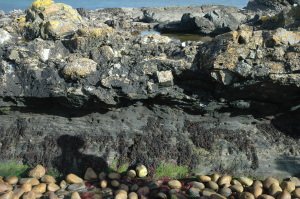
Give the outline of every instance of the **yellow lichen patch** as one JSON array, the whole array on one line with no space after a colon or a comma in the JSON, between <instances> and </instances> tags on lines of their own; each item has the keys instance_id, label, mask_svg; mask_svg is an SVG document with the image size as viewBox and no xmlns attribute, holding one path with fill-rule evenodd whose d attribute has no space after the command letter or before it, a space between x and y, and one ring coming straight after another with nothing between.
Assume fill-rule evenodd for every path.
<instances>
[{"instance_id":1,"label":"yellow lichen patch","mask_svg":"<svg viewBox=\"0 0 300 199\"><path fill-rule=\"evenodd\" d=\"M113 28L109 27L104 27L106 28L95 28L83 29L79 29L78 31L78 35L80 36L97 37L105 36L110 33L113 33L114 32Z\"/></svg>"},{"instance_id":2,"label":"yellow lichen patch","mask_svg":"<svg viewBox=\"0 0 300 199\"><path fill-rule=\"evenodd\" d=\"M37 0L32 3L32 8L35 9L39 9L52 5L54 3L53 0Z\"/></svg>"}]
</instances>

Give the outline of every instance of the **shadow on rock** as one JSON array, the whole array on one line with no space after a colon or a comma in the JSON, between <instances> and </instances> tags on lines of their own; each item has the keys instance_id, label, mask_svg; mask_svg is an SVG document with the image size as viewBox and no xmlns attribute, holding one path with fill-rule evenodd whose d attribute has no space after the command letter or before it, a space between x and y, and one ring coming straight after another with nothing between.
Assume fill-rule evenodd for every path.
<instances>
[{"instance_id":1,"label":"shadow on rock","mask_svg":"<svg viewBox=\"0 0 300 199\"><path fill-rule=\"evenodd\" d=\"M65 175L70 173L74 173L83 176L85 171L89 167L93 168L96 172L104 171L108 169L108 165L107 163L103 158L92 155L87 155L80 152L80 149L84 147L85 143L83 139L78 136L65 135L61 135L57 140L58 145L61 149L61 155L58 157L54 159L54 164L55 166L61 174Z\"/></svg>"}]
</instances>

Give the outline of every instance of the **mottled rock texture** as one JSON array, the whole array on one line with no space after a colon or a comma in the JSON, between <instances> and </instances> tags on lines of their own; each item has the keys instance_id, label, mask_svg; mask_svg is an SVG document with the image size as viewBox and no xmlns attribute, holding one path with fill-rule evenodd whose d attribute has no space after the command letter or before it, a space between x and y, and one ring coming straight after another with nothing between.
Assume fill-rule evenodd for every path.
<instances>
[{"instance_id":1,"label":"mottled rock texture","mask_svg":"<svg viewBox=\"0 0 300 199\"><path fill-rule=\"evenodd\" d=\"M24 13L5 15L0 19L1 34L10 35L0 45L0 161L15 160L31 165L41 164L57 168L63 173L79 173L89 167L93 167L96 171L105 169L109 164L116 163L144 164L149 168L154 168L162 162L174 162L181 165L186 165L197 172L209 173L213 171L246 175L271 176L299 175L300 155L300 112L299 75L300 37L297 29L272 28L268 29L256 24L257 18L250 19L252 15L235 9L238 14L246 18L238 23L249 23L228 29L209 42L181 42L162 35L136 35L133 30L154 25L146 22L165 23L167 19L154 19L157 15L148 14L155 11L161 13L163 9L140 10L136 9L111 9L96 11L79 10L80 16L77 11L63 4L57 4L50 1L49 5L43 5L43 10L34 5ZM226 20L230 24L237 22L231 18L217 17L219 25ZM63 29L52 27L52 20L58 20ZM116 24L115 18L120 16L124 23ZM180 18L185 14L182 7ZM290 15L295 22L299 19ZM49 22L52 28L45 28ZM67 17L71 12L74 18Z\"/></svg>"}]
</instances>

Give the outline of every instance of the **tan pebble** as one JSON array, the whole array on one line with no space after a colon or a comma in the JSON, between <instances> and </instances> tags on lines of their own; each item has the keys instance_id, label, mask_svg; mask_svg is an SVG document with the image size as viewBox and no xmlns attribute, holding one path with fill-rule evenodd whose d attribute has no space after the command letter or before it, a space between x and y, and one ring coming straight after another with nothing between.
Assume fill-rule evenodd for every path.
<instances>
[{"instance_id":1,"label":"tan pebble","mask_svg":"<svg viewBox=\"0 0 300 199\"><path fill-rule=\"evenodd\" d=\"M232 180L232 176L226 175L221 177L220 177L218 181L218 183L220 186L226 184L230 184L231 180Z\"/></svg>"},{"instance_id":2,"label":"tan pebble","mask_svg":"<svg viewBox=\"0 0 300 199\"><path fill-rule=\"evenodd\" d=\"M90 180L94 180L98 178L98 177L95 171L91 168L87 168L86 173L85 171L84 179L89 181Z\"/></svg>"},{"instance_id":3,"label":"tan pebble","mask_svg":"<svg viewBox=\"0 0 300 199\"><path fill-rule=\"evenodd\" d=\"M216 194L216 192L210 189L206 188L202 190L202 195L208 197L209 197L213 194Z\"/></svg>"},{"instance_id":4,"label":"tan pebble","mask_svg":"<svg viewBox=\"0 0 300 199\"><path fill-rule=\"evenodd\" d=\"M296 189L295 182L289 181L283 181L280 186L282 186L280 187L284 190L286 190L291 193L292 192Z\"/></svg>"},{"instance_id":5,"label":"tan pebble","mask_svg":"<svg viewBox=\"0 0 300 199\"><path fill-rule=\"evenodd\" d=\"M108 178L113 180L117 180L121 178L121 175L119 173L113 172L108 174Z\"/></svg>"},{"instance_id":6,"label":"tan pebble","mask_svg":"<svg viewBox=\"0 0 300 199\"><path fill-rule=\"evenodd\" d=\"M118 190L120 191L116 191L115 199L127 199L128 196L126 191L122 190Z\"/></svg>"},{"instance_id":7,"label":"tan pebble","mask_svg":"<svg viewBox=\"0 0 300 199\"><path fill-rule=\"evenodd\" d=\"M295 183L296 187L298 187L299 189L300 185L300 178L295 177L291 177L290 180L291 181Z\"/></svg>"},{"instance_id":8,"label":"tan pebble","mask_svg":"<svg viewBox=\"0 0 300 199\"><path fill-rule=\"evenodd\" d=\"M243 185L247 186L251 186L253 184L253 180L247 177L240 177L239 180L242 184Z\"/></svg>"},{"instance_id":9,"label":"tan pebble","mask_svg":"<svg viewBox=\"0 0 300 199\"><path fill-rule=\"evenodd\" d=\"M263 194L259 196L258 199L276 199L274 197L266 194Z\"/></svg>"},{"instance_id":10,"label":"tan pebble","mask_svg":"<svg viewBox=\"0 0 300 199\"><path fill-rule=\"evenodd\" d=\"M207 188L209 188L215 191L219 189L219 187L217 183L213 181L209 181L207 184Z\"/></svg>"},{"instance_id":11,"label":"tan pebble","mask_svg":"<svg viewBox=\"0 0 300 199\"><path fill-rule=\"evenodd\" d=\"M242 193L244 190L243 186L239 185L233 185L229 188L234 192Z\"/></svg>"},{"instance_id":12,"label":"tan pebble","mask_svg":"<svg viewBox=\"0 0 300 199\"><path fill-rule=\"evenodd\" d=\"M20 188L18 188L14 190L13 193L13 198L15 199L19 199L24 193L24 191Z\"/></svg>"},{"instance_id":13,"label":"tan pebble","mask_svg":"<svg viewBox=\"0 0 300 199\"><path fill-rule=\"evenodd\" d=\"M46 175L41 178L41 182L48 183L56 183L56 181L54 177L50 175Z\"/></svg>"},{"instance_id":14,"label":"tan pebble","mask_svg":"<svg viewBox=\"0 0 300 199\"><path fill-rule=\"evenodd\" d=\"M193 181L189 183L193 188L198 188L196 189L203 190L205 187L206 186L202 183L195 181Z\"/></svg>"},{"instance_id":15,"label":"tan pebble","mask_svg":"<svg viewBox=\"0 0 300 199\"><path fill-rule=\"evenodd\" d=\"M108 184L106 180L101 180L100 183L100 187L102 188L106 188Z\"/></svg>"},{"instance_id":16,"label":"tan pebble","mask_svg":"<svg viewBox=\"0 0 300 199\"><path fill-rule=\"evenodd\" d=\"M129 193L128 198L129 199L138 199L138 194L134 192L130 192L132 193Z\"/></svg>"},{"instance_id":17,"label":"tan pebble","mask_svg":"<svg viewBox=\"0 0 300 199\"><path fill-rule=\"evenodd\" d=\"M111 183L112 186L115 187L119 187L120 183L116 180L112 180Z\"/></svg>"},{"instance_id":18,"label":"tan pebble","mask_svg":"<svg viewBox=\"0 0 300 199\"><path fill-rule=\"evenodd\" d=\"M269 177L265 179L263 183L263 187L266 189L269 189L273 183L274 184L275 184L279 186L279 181L276 179L272 177Z\"/></svg>"},{"instance_id":19,"label":"tan pebble","mask_svg":"<svg viewBox=\"0 0 300 199\"><path fill-rule=\"evenodd\" d=\"M211 179L212 181L217 182L219 180L220 176L219 174L215 173L211 175Z\"/></svg>"},{"instance_id":20,"label":"tan pebble","mask_svg":"<svg viewBox=\"0 0 300 199\"><path fill-rule=\"evenodd\" d=\"M62 180L59 185L61 188L61 189L65 189L67 186L67 184L65 180Z\"/></svg>"},{"instance_id":21,"label":"tan pebble","mask_svg":"<svg viewBox=\"0 0 300 199\"><path fill-rule=\"evenodd\" d=\"M142 165L138 165L136 168L136 172L138 177L142 178L147 176L148 175L148 171L146 167L147 166Z\"/></svg>"},{"instance_id":22,"label":"tan pebble","mask_svg":"<svg viewBox=\"0 0 300 199\"><path fill-rule=\"evenodd\" d=\"M71 195L71 199L81 199L81 198L78 192L73 192Z\"/></svg>"},{"instance_id":23,"label":"tan pebble","mask_svg":"<svg viewBox=\"0 0 300 199\"><path fill-rule=\"evenodd\" d=\"M252 186L254 187L259 186L259 187L263 187L263 183L261 181L257 180L255 181L254 182Z\"/></svg>"},{"instance_id":24,"label":"tan pebble","mask_svg":"<svg viewBox=\"0 0 300 199\"><path fill-rule=\"evenodd\" d=\"M235 179L234 178L231 182L232 185L238 185L242 186L242 183L239 181Z\"/></svg>"},{"instance_id":25,"label":"tan pebble","mask_svg":"<svg viewBox=\"0 0 300 199\"><path fill-rule=\"evenodd\" d=\"M29 191L31 192L25 193L22 197L22 199L36 199L37 197L36 193L33 191Z\"/></svg>"},{"instance_id":26,"label":"tan pebble","mask_svg":"<svg viewBox=\"0 0 300 199\"><path fill-rule=\"evenodd\" d=\"M55 192L60 189L60 186L56 185L58 184L53 183L49 183L47 186L47 190L53 192Z\"/></svg>"},{"instance_id":27,"label":"tan pebble","mask_svg":"<svg viewBox=\"0 0 300 199\"><path fill-rule=\"evenodd\" d=\"M70 184L76 184L83 183L83 179L81 179L81 178L74 174L68 174L66 178L66 182Z\"/></svg>"},{"instance_id":28,"label":"tan pebble","mask_svg":"<svg viewBox=\"0 0 300 199\"><path fill-rule=\"evenodd\" d=\"M29 171L29 172L28 176L31 177L39 179L45 175L46 171L46 169L41 165L37 165L36 167Z\"/></svg>"},{"instance_id":29,"label":"tan pebble","mask_svg":"<svg viewBox=\"0 0 300 199\"><path fill-rule=\"evenodd\" d=\"M11 176L5 179L5 180L8 184L13 185L17 184L19 179L18 178L17 176Z\"/></svg>"},{"instance_id":30,"label":"tan pebble","mask_svg":"<svg viewBox=\"0 0 300 199\"><path fill-rule=\"evenodd\" d=\"M197 177L200 182L201 182L205 183L211 181L211 177L204 175L201 175L197 176Z\"/></svg>"},{"instance_id":31,"label":"tan pebble","mask_svg":"<svg viewBox=\"0 0 300 199\"><path fill-rule=\"evenodd\" d=\"M100 180L104 180L106 178L107 174L104 172L100 172L102 173L99 173L98 177Z\"/></svg>"},{"instance_id":32,"label":"tan pebble","mask_svg":"<svg viewBox=\"0 0 300 199\"><path fill-rule=\"evenodd\" d=\"M5 193L1 195L0 194L0 199L12 199L13 197L13 192L11 191L9 191Z\"/></svg>"},{"instance_id":33,"label":"tan pebble","mask_svg":"<svg viewBox=\"0 0 300 199\"><path fill-rule=\"evenodd\" d=\"M255 199L254 195L251 193L247 192L243 192L243 194L242 192L239 198L242 199Z\"/></svg>"},{"instance_id":34,"label":"tan pebble","mask_svg":"<svg viewBox=\"0 0 300 199\"><path fill-rule=\"evenodd\" d=\"M296 198L300 198L300 188L296 188L293 193L293 196Z\"/></svg>"},{"instance_id":35,"label":"tan pebble","mask_svg":"<svg viewBox=\"0 0 300 199\"><path fill-rule=\"evenodd\" d=\"M180 181L176 180L171 180L168 182L168 186L172 189L180 189L182 186Z\"/></svg>"},{"instance_id":36,"label":"tan pebble","mask_svg":"<svg viewBox=\"0 0 300 199\"><path fill-rule=\"evenodd\" d=\"M259 186L255 186L252 188L252 192L255 197L256 198L261 195L262 195L263 191L263 188Z\"/></svg>"},{"instance_id":37,"label":"tan pebble","mask_svg":"<svg viewBox=\"0 0 300 199\"><path fill-rule=\"evenodd\" d=\"M5 182L1 182L3 183L0 183L0 193L6 192L7 191L11 191L13 188L11 185Z\"/></svg>"},{"instance_id":38,"label":"tan pebble","mask_svg":"<svg viewBox=\"0 0 300 199\"><path fill-rule=\"evenodd\" d=\"M270 186L269 190L269 194L273 196L277 196L278 194L282 192L282 190L280 186L276 183L274 183Z\"/></svg>"},{"instance_id":39,"label":"tan pebble","mask_svg":"<svg viewBox=\"0 0 300 199\"><path fill-rule=\"evenodd\" d=\"M36 193L45 193L46 191L47 185L44 183L40 183L40 184L33 187L32 190L33 191Z\"/></svg>"},{"instance_id":40,"label":"tan pebble","mask_svg":"<svg viewBox=\"0 0 300 199\"><path fill-rule=\"evenodd\" d=\"M225 199L227 198L221 195L216 193L217 194L213 194L209 197L212 199Z\"/></svg>"},{"instance_id":41,"label":"tan pebble","mask_svg":"<svg viewBox=\"0 0 300 199\"><path fill-rule=\"evenodd\" d=\"M127 172L127 176L131 178L135 178L136 176L137 175L135 170L130 170Z\"/></svg>"},{"instance_id":42,"label":"tan pebble","mask_svg":"<svg viewBox=\"0 0 300 199\"><path fill-rule=\"evenodd\" d=\"M19 184L24 184L28 183L32 185L33 186L38 185L40 183L38 179L34 178L22 178L19 180Z\"/></svg>"},{"instance_id":43,"label":"tan pebble","mask_svg":"<svg viewBox=\"0 0 300 199\"><path fill-rule=\"evenodd\" d=\"M289 192L286 190L285 190L279 194L276 198L279 199L291 199L292 197L290 193L291 192Z\"/></svg>"},{"instance_id":44,"label":"tan pebble","mask_svg":"<svg viewBox=\"0 0 300 199\"><path fill-rule=\"evenodd\" d=\"M32 189L32 185L29 183L24 183L26 184L21 185L21 189L26 193L31 191Z\"/></svg>"}]
</instances>

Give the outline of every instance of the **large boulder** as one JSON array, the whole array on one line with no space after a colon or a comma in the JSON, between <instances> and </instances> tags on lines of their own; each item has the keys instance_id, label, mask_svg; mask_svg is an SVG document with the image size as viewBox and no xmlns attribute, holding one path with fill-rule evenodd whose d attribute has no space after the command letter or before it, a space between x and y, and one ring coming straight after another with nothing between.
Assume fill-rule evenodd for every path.
<instances>
[{"instance_id":1,"label":"large boulder","mask_svg":"<svg viewBox=\"0 0 300 199\"><path fill-rule=\"evenodd\" d=\"M26 36L32 39L40 36L44 39L58 39L69 35L74 33L83 25L83 21L81 17L77 11L70 6L62 3L55 3L51 0L36 0L32 5L27 11L26 18L27 23L26 26Z\"/></svg>"},{"instance_id":2,"label":"large boulder","mask_svg":"<svg viewBox=\"0 0 300 199\"><path fill-rule=\"evenodd\" d=\"M286 94L300 88L299 79L300 76L298 72L300 69L300 64L299 60L300 54L299 48L300 36L299 32L288 31L281 28L271 31L267 30L263 31L254 31L249 27L243 27L242 29L218 36L215 40L202 46L199 51L200 61L200 66L201 70L206 70L210 75L215 80L226 87L239 90L239 95L244 91L248 89L255 89L255 94L251 92L243 92L244 98L255 95L255 98L273 101L280 102L284 99L292 100L294 96ZM284 94L277 91L288 85L290 90L286 89ZM256 95L261 92L263 95ZM235 97L233 95L228 97ZM265 86L260 86L262 84Z\"/></svg>"},{"instance_id":3,"label":"large boulder","mask_svg":"<svg viewBox=\"0 0 300 199\"><path fill-rule=\"evenodd\" d=\"M257 11L258 10L271 10L280 11L285 9L289 9L295 4L300 4L300 1L298 0L250 0L248 3L246 8L248 9Z\"/></svg>"},{"instance_id":4,"label":"large boulder","mask_svg":"<svg viewBox=\"0 0 300 199\"><path fill-rule=\"evenodd\" d=\"M166 24L160 24L156 27L159 31L164 32L178 32L197 33L207 35L217 35L235 30L237 29L239 25L246 21L247 16L242 13L236 9L232 8L226 9L220 8L208 12L201 16L201 15L190 13L185 13L182 17L180 22L173 22Z\"/></svg>"}]
</instances>

